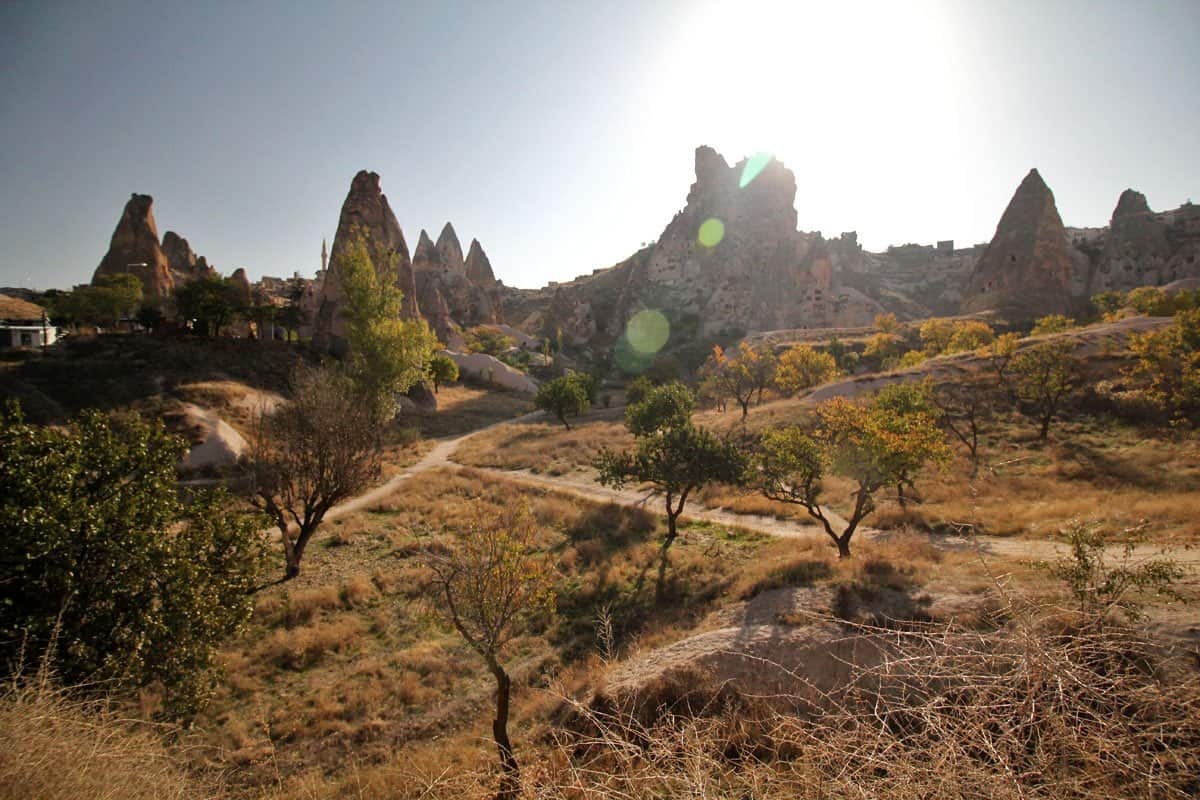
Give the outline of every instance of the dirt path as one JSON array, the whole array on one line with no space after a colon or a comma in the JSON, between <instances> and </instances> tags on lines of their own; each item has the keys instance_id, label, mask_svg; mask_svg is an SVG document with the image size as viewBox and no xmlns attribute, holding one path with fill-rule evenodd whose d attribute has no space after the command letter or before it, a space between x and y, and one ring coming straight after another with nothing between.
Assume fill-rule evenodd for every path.
<instances>
[{"instance_id":1,"label":"dirt path","mask_svg":"<svg viewBox=\"0 0 1200 800\"><path fill-rule=\"evenodd\" d=\"M653 513L663 514L661 498L630 488L618 489L602 486L582 475L550 476L529 471L466 466L451 460L452 453L467 439L505 424L528 421L544 416L543 412L536 411L519 417L495 423L457 437L442 440L423 458L382 484L330 510L324 520L330 521L380 503L396 491L403 482L414 476L437 468L466 469L498 478L558 492L590 501L645 508ZM1066 554L1069 546L1061 542L1008 537L931 535L930 540L935 546L950 551L970 550L982 556L1043 560ZM692 501L683 515L683 521L703 521L741 528L777 537L827 537L823 529L815 522L736 513L701 506ZM1195 566L1200 565L1200 548L1175 548L1169 555L1180 563ZM1151 558L1159 555L1162 548L1152 545L1139 545L1133 552L1134 559ZM863 539L885 540L891 533L862 527L856 535ZM827 511L835 527L843 527L846 521L834 512Z\"/></svg>"}]
</instances>

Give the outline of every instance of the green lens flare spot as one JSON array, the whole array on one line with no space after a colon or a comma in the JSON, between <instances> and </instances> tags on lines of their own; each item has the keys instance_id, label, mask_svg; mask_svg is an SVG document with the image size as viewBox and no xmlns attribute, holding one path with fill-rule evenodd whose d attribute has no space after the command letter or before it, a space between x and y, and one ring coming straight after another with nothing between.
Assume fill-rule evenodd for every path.
<instances>
[{"instance_id":1,"label":"green lens flare spot","mask_svg":"<svg viewBox=\"0 0 1200 800\"><path fill-rule=\"evenodd\" d=\"M633 350L643 354L653 354L658 352L666 343L669 337L670 325L666 317L660 312L652 310L643 310L634 315L627 323L625 337Z\"/></svg>"},{"instance_id":2,"label":"green lens flare spot","mask_svg":"<svg viewBox=\"0 0 1200 800\"><path fill-rule=\"evenodd\" d=\"M721 242L725 234L725 228L724 224L720 219L714 218L709 218L700 225L698 233L698 240L701 245L709 248L714 247Z\"/></svg>"},{"instance_id":3,"label":"green lens flare spot","mask_svg":"<svg viewBox=\"0 0 1200 800\"><path fill-rule=\"evenodd\" d=\"M744 188L754 181L755 179L771 161L774 157L771 153L759 152L747 160L743 167L741 176L739 180L739 188Z\"/></svg>"}]
</instances>

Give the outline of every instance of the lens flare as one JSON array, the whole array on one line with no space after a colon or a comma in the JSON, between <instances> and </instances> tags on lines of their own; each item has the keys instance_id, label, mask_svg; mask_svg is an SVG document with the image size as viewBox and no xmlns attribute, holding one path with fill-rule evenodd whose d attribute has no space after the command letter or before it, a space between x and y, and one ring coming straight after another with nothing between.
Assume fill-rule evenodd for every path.
<instances>
[{"instance_id":1,"label":"lens flare","mask_svg":"<svg viewBox=\"0 0 1200 800\"><path fill-rule=\"evenodd\" d=\"M754 181L755 179L771 161L774 157L771 153L759 152L747 160L743 167L741 176L739 180L739 188L744 188Z\"/></svg>"},{"instance_id":2,"label":"lens flare","mask_svg":"<svg viewBox=\"0 0 1200 800\"><path fill-rule=\"evenodd\" d=\"M614 348L614 361L619 368L628 375L638 375L644 373L654 361L655 353L643 353L634 348L626 335L622 334L618 339Z\"/></svg>"},{"instance_id":3,"label":"lens flare","mask_svg":"<svg viewBox=\"0 0 1200 800\"><path fill-rule=\"evenodd\" d=\"M714 217L706 220L700 225L698 232L698 242L705 247L712 248L721 242L725 234L725 228L724 224L721 220Z\"/></svg>"},{"instance_id":4,"label":"lens flare","mask_svg":"<svg viewBox=\"0 0 1200 800\"><path fill-rule=\"evenodd\" d=\"M627 322L625 336L632 348L640 353L653 354L658 352L666 343L669 337L670 325L668 320L661 312L653 310L644 310L637 313Z\"/></svg>"}]
</instances>

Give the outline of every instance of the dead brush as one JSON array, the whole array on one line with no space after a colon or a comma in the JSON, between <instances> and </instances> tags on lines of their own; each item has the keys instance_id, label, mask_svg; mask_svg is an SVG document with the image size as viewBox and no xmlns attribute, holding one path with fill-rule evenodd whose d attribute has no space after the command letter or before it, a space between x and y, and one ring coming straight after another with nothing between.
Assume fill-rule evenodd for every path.
<instances>
[{"instance_id":1,"label":"dead brush","mask_svg":"<svg viewBox=\"0 0 1200 800\"><path fill-rule=\"evenodd\" d=\"M537 798L700 797L812 798L825 797L952 798L1186 798L1200 793L1200 677L1193 668L1165 660L1159 649L1129 628L1060 625L1023 609L1020 622L986 635L942 625L916 625L904 631L859 625L855 632L888 642L890 655L875 666L856 668L854 678L836 693L822 693L818 708L802 715L775 710L785 698L747 698L724 686L708 693L700 714L684 700L702 696L695 681L683 696L668 696L651 688L636 699L603 698L598 704L569 703L570 724L560 724L551 736L553 753L542 761L555 764L544 772L530 795Z\"/></svg>"}]
</instances>

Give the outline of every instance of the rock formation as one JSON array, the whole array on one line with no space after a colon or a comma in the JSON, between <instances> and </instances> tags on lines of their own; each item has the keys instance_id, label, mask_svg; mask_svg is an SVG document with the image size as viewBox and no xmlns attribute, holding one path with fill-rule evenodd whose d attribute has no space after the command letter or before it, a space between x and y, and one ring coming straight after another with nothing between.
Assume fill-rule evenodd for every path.
<instances>
[{"instance_id":1,"label":"rock formation","mask_svg":"<svg viewBox=\"0 0 1200 800\"><path fill-rule=\"evenodd\" d=\"M1065 229L1056 207L1053 194L1036 169L1032 169L1021 183L1001 218L994 236L976 265L964 295L962 312L996 311L1015 318L1030 318L1053 313L1070 313L1074 305L1072 294L1073 266Z\"/></svg>"},{"instance_id":2,"label":"rock formation","mask_svg":"<svg viewBox=\"0 0 1200 800\"><path fill-rule=\"evenodd\" d=\"M93 275L93 284L107 276L124 273L134 274L142 281L144 297L151 302L161 301L169 296L174 286L174 282L166 256L160 244L152 208L152 196L134 193L128 202L112 236L109 248Z\"/></svg>"},{"instance_id":3,"label":"rock formation","mask_svg":"<svg viewBox=\"0 0 1200 800\"><path fill-rule=\"evenodd\" d=\"M465 271L467 276L474 284L486 288L491 288L497 285L497 281L493 272L489 259L477 239L472 239L465 262Z\"/></svg>"},{"instance_id":4,"label":"rock formation","mask_svg":"<svg viewBox=\"0 0 1200 800\"><path fill-rule=\"evenodd\" d=\"M436 242L436 249L440 256L443 266L448 270L461 273L465 271L463 252L455 231L451 223L447 222L443 228Z\"/></svg>"},{"instance_id":5,"label":"rock formation","mask_svg":"<svg viewBox=\"0 0 1200 800\"><path fill-rule=\"evenodd\" d=\"M412 262L414 272L420 272L424 270L441 270L446 266L443 261L441 253L426 231L422 229L419 235L418 243L413 253Z\"/></svg>"},{"instance_id":6,"label":"rock formation","mask_svg":"<svg viewBox=\"0 0 1200 800\"><path fill-rule=\"evenodd\" d=\"M169 268L175 283L179 284L202 278L213 277L217 275L217 271L209 266L205 258L194 253L187 239L183 238L173 231L167 231L163 236L161 247L168 261Z\"/></svg>"},{"instance_id":7,"label":"rock formation","mask_svg":"<svg viewBox=\"0 0 1200 800\"><path fill-rule=\"evenodd\" d=\"M318 346L338 346L344 330L339 307L343 300L340 267L340 260L352 243L361 238L366 245L379 278L398 284L404 295L402 313L405 318L419 318L419 308L411 258L402 231L380 187L379 174L363 170L355 176L342 208L330 255L329 267L321 287L314 324L314 339Z\"/></svg>"}]
</instances>

